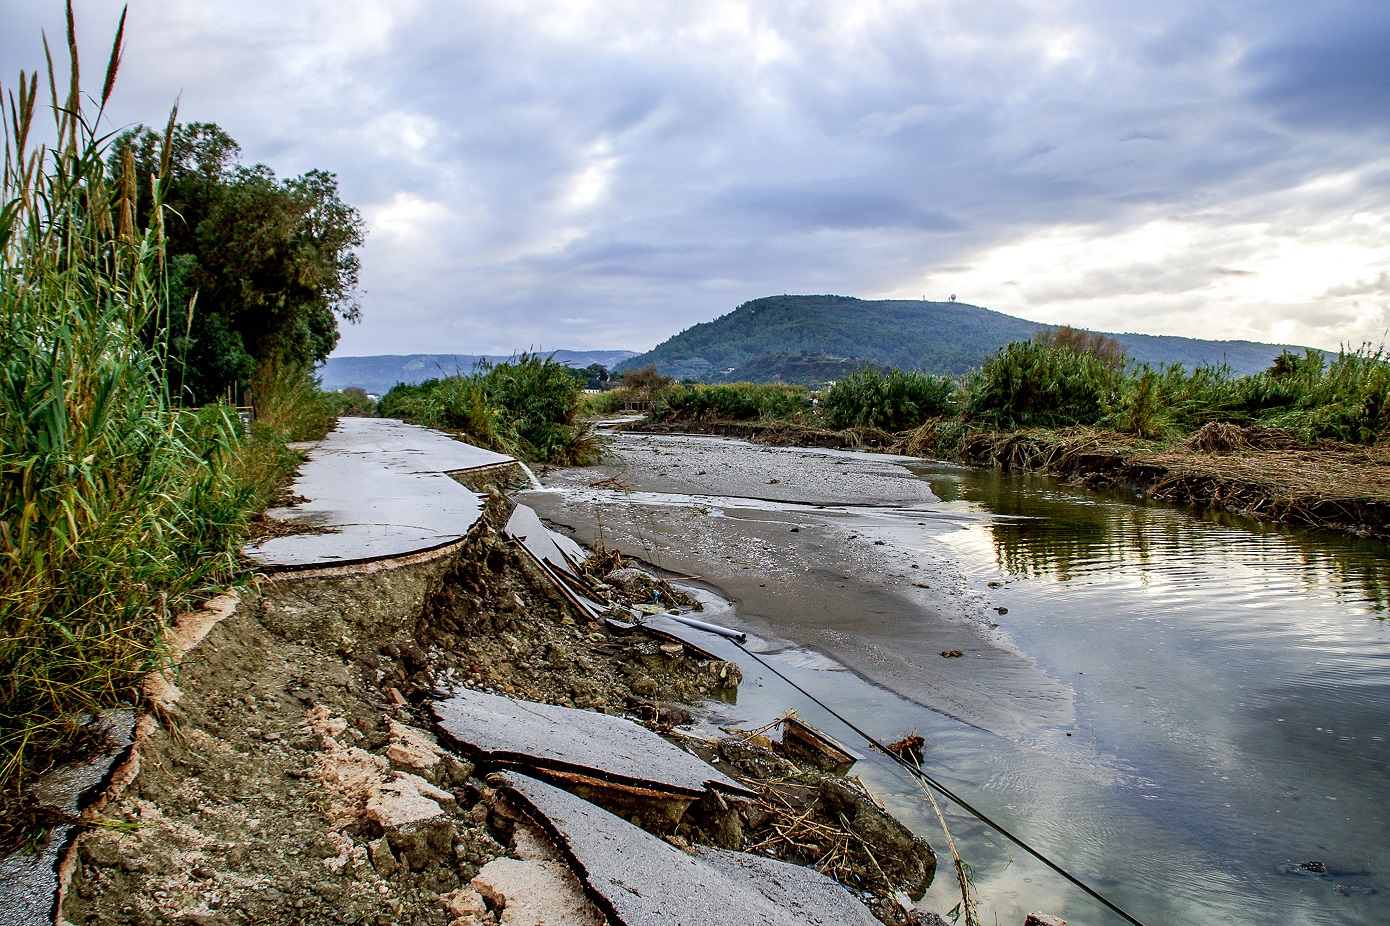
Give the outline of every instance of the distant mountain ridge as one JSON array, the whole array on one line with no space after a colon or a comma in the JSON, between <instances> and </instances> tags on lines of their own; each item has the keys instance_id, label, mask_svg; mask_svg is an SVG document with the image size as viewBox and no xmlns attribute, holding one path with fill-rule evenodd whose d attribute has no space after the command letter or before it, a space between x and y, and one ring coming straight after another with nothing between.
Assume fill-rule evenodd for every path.
<instances>
[{"instance_id":1,"label":"distant mountain ridge","mask_svg":"<svg viewBox=\"0 0 1390 926\"><path fill-rule=\"evenodd\" d=\"M836 358L943 374L959 374L979 365L1008 342L1031 338L1037 331L1058 328L965 303L912 300L867 300L837 295L784 295L755 299L714 320L688 328L645 353L623 360L616 369L622 371L654 364L662 374L711 382L730 381L738 374L778 378L777 371L799 369L786 359L808 354L820 361ZM1217 341L1182 337L1101 332L1123 344L1129 359L1154 365L1180 363L1188 367L1225 363L1241 375L1264 371L1283 350L1304 351L1304 347L1243 341ZM827 367L823 362L799 367Z\"/></svg>"},{"instance_id":2,"label":"distant mountain ridge","mask_svg":"<svg viewBox=\"0 0 1390 926\"><path fill-rule=\"evenodd\" d=\"M513 355L412 354L408 355L378 355L351 357L330 357L319 372L325 389L334 390L356 387L375 395L381 395L398 383L418 383L426 380L473 372L478 362L485 359L495 363L510 359ZM598 363L610 369L623 360L636 356L636 351L608 350L584 351L557 350L551 352L539 351L540 356L553 356L558 363L580 368Z\"/></svg>"}]
</instances>

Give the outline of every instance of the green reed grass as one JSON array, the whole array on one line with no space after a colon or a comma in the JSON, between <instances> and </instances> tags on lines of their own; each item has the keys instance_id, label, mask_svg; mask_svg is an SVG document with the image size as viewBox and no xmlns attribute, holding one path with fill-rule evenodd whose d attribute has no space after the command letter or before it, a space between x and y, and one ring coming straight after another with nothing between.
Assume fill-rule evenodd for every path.
<instances>
[{"instance_id":1,"label":"green reed grass","mask_svg":"<svg viewBox=\"0 0 1390 926\"><path fill-rule=\"evenodd\" d=\"M901 431L918 426L926 420L956 413L959 404L957 383L951 378L895 369L884 373L872 368L865 368L833 384L825 393L824 404L827 424L833 428L875 428L892 431Z\"/></svg>"},{"instance_id":2,"label":"green reed grass","mask_svg":"<svg viewBox=\"0 0 1390 926\"><path fill-rule=\"evenodd\" d=\"M716 385L678 385L669 387L655 402L648 414L654 421L732 420L739 421L786 421L804 418L811 407L811 396L805 387L782 384L758 384L742 382Z\"/></svg>"},{"instance_id":3,"label":"green reed grass","mask_svg":"<svg viewBox=\"0 0 1390 926\"><path fill-rule=\"evenodd\" d=\"M14 797L28 777L74 740L81 714L135 699L138 679L159 660L159 633L170 612L231 576L247 520L286 469L282 448L241 439L238 423L225 407L179 413L166 391L164 338L148 336L170 327L164 292L161 178L136 176L129 160L115 172L106 166L110 137L97 130L120 64L124 14L110 54L97 113L88 117L69 3L67 91L62 92L46 39L48 102L39 102L39 76L22 73L14 89L2 88L5 152L0 184L0 650L0 797ZM137 183L152 189L154 206L149 215L136 215ZM52 116L46 142L33 140L46 113Z\"/></svg>"}]
</instances>

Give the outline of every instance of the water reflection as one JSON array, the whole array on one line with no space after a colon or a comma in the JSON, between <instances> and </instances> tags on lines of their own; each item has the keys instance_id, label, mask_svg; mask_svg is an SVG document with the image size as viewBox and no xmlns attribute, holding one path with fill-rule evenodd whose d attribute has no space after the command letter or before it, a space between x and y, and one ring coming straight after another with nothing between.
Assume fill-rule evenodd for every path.
<instances>
[{"instance_id":1,"label":"water reflection","mask_svg":"<svg viewBox=\"0 0 1390 926\"><path fill-rule=\"evenodd\" d=\"M1207 513L1082 490L1045 478L940 466L918 469L939 495L984 516L951 544L954 553L977 560L975 576L991 578L992 598L1008 608L1000 624L1042 668L1075 688L1079 735L1130 778L1114 789L1157 827L1173 828L1165 847L1176 858L1186 846L1220 860L1243 916L1210 918L1214 922L1249 921L1377 926L1390 921L1390 813L1384 799L1390 780L1390 544L1258 522L1229 513ZM1152 840L1133 840L1113 826L1113 812L1085 803L1069 808L1111 851L1126 859ZM1122 878L1143 881L1145 871L1125 863ZM1196 909L1211 903L1195 890L1186 898ZM1323 874L1298 867L1307 860L1326 867Z\"/></svg>"},{"instance_id":2,"label":"water reflection","mask_svg":"<svg viewBox=\"0 0 1390 926\"><path fill-rule=\"evenodd\" d=\"M918 468L942 501L975 503L997 516L989 524L997 566L1012 576L1073 581L1126 564L1148 580L1158 568L1169 576L1239 565L1298 578L1305 593L1332 594L1344 605L1363 609L1384 621L1390 613L1390 544L1318 531L1282 527L1224 511L1206 511L1194 517L1191 510L1157 503L1136 503L1133 495L1098 493L1071 487L1049 477L943 467Z\"/></svg>"}]
</instances>

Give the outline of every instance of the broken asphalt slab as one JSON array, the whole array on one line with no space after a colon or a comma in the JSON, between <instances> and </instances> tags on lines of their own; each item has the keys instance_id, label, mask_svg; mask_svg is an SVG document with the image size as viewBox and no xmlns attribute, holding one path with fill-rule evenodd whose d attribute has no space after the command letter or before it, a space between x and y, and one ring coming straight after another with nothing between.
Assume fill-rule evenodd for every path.
<instances>
[{"instance_id":1,"label":"broken asphalt slab","mask_svg":"<svg viewBox=\"0 0 1390 926\"><path fill-rule=\"evenodd\" d=\"M549 835L568 858L596 905L619 926L875 926L879 921L840 884L811 869L744 853L705 848L691 855L612 814L562 790L517 773L497 773L488 779Z\"/></svg>"},{"instance_id":2,"label":"broken asphalt slab","mask_svg":"<svg viewBox=\"0 0 1390 926\"><path fill-rule=\"evenodd\" d=\"M739 796L754 797L756 793L648 729L628 719L589 711L514 699L461 688L449 698L431 703L437 730L445 740L468 757L482 763L525 770L529 773L592 785L610 785L696 800L712 789Z\"/></svg>"},{"instance_id":3,"label":"broken asphalt slab","mask_svg":"<svg viewBox=\"0 0 1390 926\"><path fill-rule=\"evenodd\" d=\"M17 851L0 860L0 926L47 926L53 922L53 913L59 886L59 869L76 829L76 822L63 822L53 827L35 852ZM107 747L92 758L63 766L41 777L28 791L39 804L54 811L67 821L77 821L79 812L97 799L116 767L129 754L135 726L134 711L117 709L101 717L96 723L107 741Z\"/></svg>"},{"instance_id":4,"label":"broken asphalt slab","mask_svg":"<svg viewBox=\"0 0 1390 926\"><path fill-rule=\"evenodd\" d=\"M269 516L326 532L291 534L248 545L243 552L263 569L284 570L356 564L431 551L461 540L482 515L482 500L448 475L513 463L513 458L457 441L442 433L395 420L344 417L327 437L313 447L291 491L309 500L296 506L269 510Z\"/></svg>"},{"instance_id":5,"label":"broken asphalt slab","mask_svg":"<svg viewBox=\"0 0 1390 926\"><path fill-rule=\"evenodd\" d=\"M505 527L505 534L520 546L547 574L565 597L591 617L601 616L609 607L606 603L595 600L586 580L582 577L579 565L588 557L588 553L576 542L545 527L536 512L528 506L517 503Z\"/></svg>"}]
</instances>

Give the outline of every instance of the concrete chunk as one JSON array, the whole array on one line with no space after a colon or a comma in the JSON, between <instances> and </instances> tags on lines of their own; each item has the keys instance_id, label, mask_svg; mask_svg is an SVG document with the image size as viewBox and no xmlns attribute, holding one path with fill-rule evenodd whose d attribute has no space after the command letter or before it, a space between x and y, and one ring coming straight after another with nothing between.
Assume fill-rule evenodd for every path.
<instances>
[{"instance_id":1,"label":"concrete chunk","mask_svg":"<svg viewBox=\"0 0 1390 926\"><path fill-rule=\"evenodd\" d=\"M548 832L569 859L596 904L614 923L629 926L874 926L878 923L869 910L839 884L813 870L765 858L705 848L693 856L627 822L564 791L517 773L498 773L489 780Z\"/></svg>"},{"instance_id":2,"label":"concrete chunk","mask_svg":"<svg viewBox=\"0 0 1390 926\"><path fill-rule=\"evenodd\" d=\"M756 796L754 792L632 720L593 712L513 699L460 688L448 699L430 704L441 735L469 757L500 766L527 770L542 774L583 775L591 784L608 783L698 799L709 787L744 796Z\"/></svg>"}]
</instances>

